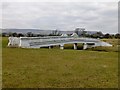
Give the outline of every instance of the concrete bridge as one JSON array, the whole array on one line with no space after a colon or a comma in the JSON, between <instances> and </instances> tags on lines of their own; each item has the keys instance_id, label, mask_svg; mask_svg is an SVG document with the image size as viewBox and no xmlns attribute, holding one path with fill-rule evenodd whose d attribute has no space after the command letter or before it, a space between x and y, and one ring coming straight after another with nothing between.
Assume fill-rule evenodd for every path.
<instances>
[{"instance_id":1,"label":"concrete bridge","mask_svg":"<svg viewBox=\"0 0 120 90\"><path fill-rule=\"evenodd\" d=\"M71 37L55 36L49 36L45 37L19 37L21 38L13 37L9 37L9 41L8 46L11 46L15 47L13 46L24 48L37 48L46 47L46 46L50 48L53 46L59 45L60 47L60 49L64 49L64 45L67 44L73 44L75 50L76 48L77 50L77 44L79 43L83 43L84 45L83 44L83 49L85 49L98 46L112 46L111 44L98 40L100 39L85 38L75 37Z\"/></svg>"}]
</instances>

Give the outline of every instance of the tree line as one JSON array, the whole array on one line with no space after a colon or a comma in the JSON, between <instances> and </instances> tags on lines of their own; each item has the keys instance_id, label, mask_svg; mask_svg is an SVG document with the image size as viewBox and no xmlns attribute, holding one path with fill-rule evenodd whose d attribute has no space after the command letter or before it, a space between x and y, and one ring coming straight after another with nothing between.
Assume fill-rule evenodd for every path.
<instances>
[{"instance_id":1,"label":"tree line","mask_svg":"<svg viewBox=\"0 0 120 90\"><path fill-rule=\"evenodd\" d=\"M35 34L31 32L25 33L27 34L13 32L12 34L12 32L6 33L2 33L1 36L3 37L7 37L11 36L16 37L34 37L47 36L60 36L61 35L60 31L56 30L53 30L55 31L51 31L53 32L48 35L39 34ZM112 38L120 39L120 33L112 34L108 34L110 33L103 34L102 32L98 32L94 34L87 34L86 31L82 31L80 34L78 31L73 31L80 37L84 37L95 38L99 38L103 39L101 38L114 39ZM70 34L69 33L69 35L70 35Z\"/></svg>"}]
</instances>

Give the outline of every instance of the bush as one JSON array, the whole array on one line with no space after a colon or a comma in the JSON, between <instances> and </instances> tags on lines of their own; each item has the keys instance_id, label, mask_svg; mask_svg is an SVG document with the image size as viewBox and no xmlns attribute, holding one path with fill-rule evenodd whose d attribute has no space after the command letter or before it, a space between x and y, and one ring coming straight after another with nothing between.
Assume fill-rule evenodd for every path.
<instances>
[{"instance_id":1,"label":"bush","mask_svg":"<svg viewBox=\"0 0 120 90\"><path fill-rule=\"evenodd\" d=\"M99 47L95 47L87 49L88 50L99 51L112 52L118 52L118 47L117 46L109 47L97 46Z\"/></svg>"},{"instance_id":2,"label":"bush","mask_svg":"<svg viewBox=\"0 0 120 90\"><path fill-rule=\"evenodd\" d=\"M74 49L74 48L73 44L65 44L64 47L66 49ZM82 50L83 48L83 44L77 44L77 50Z\"/></svg>"}]
</instances>

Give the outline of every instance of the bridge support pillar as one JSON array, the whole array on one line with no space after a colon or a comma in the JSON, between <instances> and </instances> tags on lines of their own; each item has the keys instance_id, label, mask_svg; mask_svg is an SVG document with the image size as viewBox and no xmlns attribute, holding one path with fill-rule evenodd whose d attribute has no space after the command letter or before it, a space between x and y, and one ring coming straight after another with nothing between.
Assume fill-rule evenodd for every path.
<instances>
[{"instance_id":1,"label":"bridge support pillar","mask_svg":"<svg viewBox=\"0 0 120 90\"><path fill-rule=\"evenodd\" d=\"M64 45L62 45L64 44L60 45L60 49L64 50L62 49L64 49Z\"/></svg>"},{"instance_id":2,"label":"bridge support pillar","mask_svg":"<svg viewBox=\"0 0 120 90\"><path fill-rule=\"evenodd\" d=\"M84 43L83 48L84 50L88 48L88 47L87 43Z\"/></svg>"},{"instance_id":3,"label":"bridge support pillar","mask_svg":"<svg viewBox=\"0 0 120 90\"><path fill-rule=\"evenodd\" d=\"M74 50L77 50L77 43L74 43Z\"/></svg>"},{"instance_id":4,"label":"bridge support pillar","mask_svg":"<svg viewBox=\"0 0 120 90\"><path fill-rule=\"evenodd\" d=\"M49 49L51 49L51 46L49 46Z\"/></svg>"},{"instance_id":5,"label":"bridge support pillar","mask_svg":"<svg viewBox=\"0 0 120 90\"><path fill-rule=\"evenodd\" d=\"M95 44L93 43L84 43L83 49L86 50L84 49L95 47Z\"/></svg>"}]
</instances>

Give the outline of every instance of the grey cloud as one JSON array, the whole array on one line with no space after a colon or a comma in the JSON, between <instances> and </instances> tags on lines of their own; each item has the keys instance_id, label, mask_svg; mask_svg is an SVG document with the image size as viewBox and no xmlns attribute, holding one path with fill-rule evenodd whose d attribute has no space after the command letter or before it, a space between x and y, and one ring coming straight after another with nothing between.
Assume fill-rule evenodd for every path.
<instances>
[{"instance_id":1,"label":"grey cloud","mask_svg":"<svg viewBox=\"0 0 120 90\"><path fill-rule=\"evenodd\" d=\"M108 32L112 33L116 33L118 31L117 26L117 3L110 3L106 2L102 3L88 2L89 3L82 2L67 3L63 2L60 3L56 2L51 3L53 2L42 3L44 2L38 3L27 3L23 2L21 3L4 3L3 6L3 18L2 16L3 22L3 27L6 28L30 28L49 29L54 29L58 28L62 30L73 30L77 27L84 27L88 30L100 30L104 32L104 33ZM114 32L113 30L114 28Z\"/></svg>"}]
</instances>

